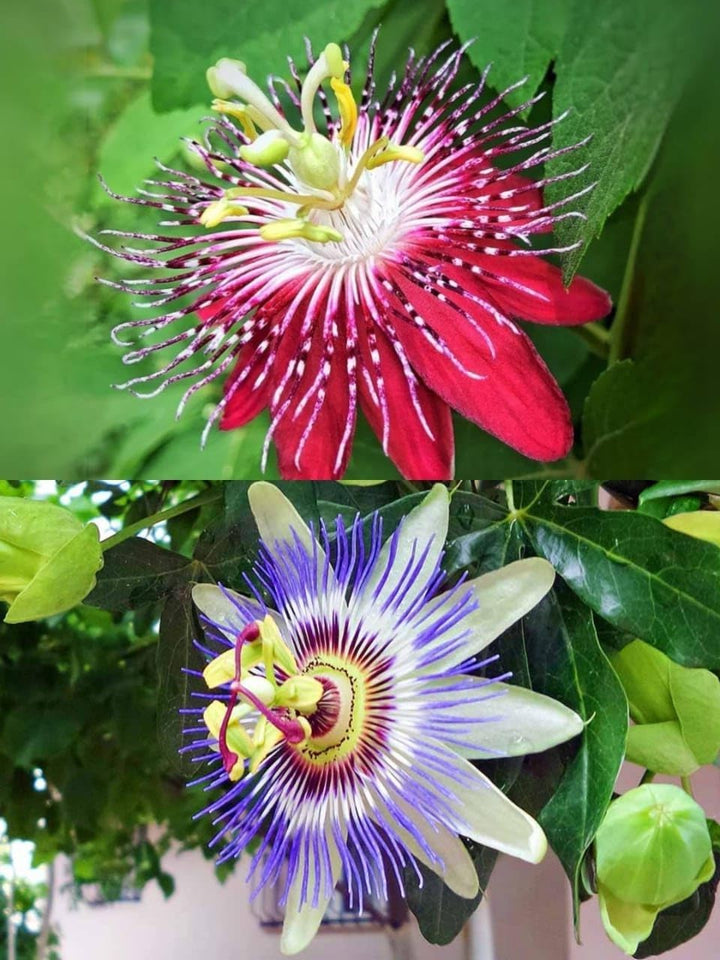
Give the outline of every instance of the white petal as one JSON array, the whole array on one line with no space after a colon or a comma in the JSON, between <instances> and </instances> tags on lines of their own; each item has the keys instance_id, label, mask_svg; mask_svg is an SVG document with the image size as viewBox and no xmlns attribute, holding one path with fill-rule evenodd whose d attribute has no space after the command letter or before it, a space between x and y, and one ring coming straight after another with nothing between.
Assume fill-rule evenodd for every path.
<instances>
[{"instance_id":1,"label":"white petal","mask_svg":"<svg viewBox=\"0 0 720 960\"><path fill-rule=\"evenodd\" d=\"M459 692L443 691L448 681L438 681L431 683L421 696L437 706L430 715L429 730L432 736L441 739L461 756L490 759L494 756L517 756L540 752L572 738L583 731L583 721L575 712L554 699L521 687L498 682L490 684L480 678L469 677L464 679L473 685ZM462 717L467 723L457 722ZM445 708L441 708L443 703L450 704Z\"/></svg>"},{"instance_id":2,"label":"white petal","mask_svg":"<svg viewBox=\"0 0 720 960\"><path fill-rule=\"evenodd\" d=\"M458 832L480 843L530 862L537 863L544 857L547 849L546 837L538 823L506 797L492 782L466 760L448 751L448 766L455 769L458 777L440 775L434 769L430 775L442 784L454 798L453 807L459 819Z\"/></svg>"},{"instance_id":3,"label":"white petal","mask_svg":"<svg viewBox=\"0 0 720 960\"><path fill-rule=\"evenodd\" d=\"M295 878L288 893L281 939L281 952L285 955L297 954L308 946L317 932L331 898L333 891L341 872L341 860L330 831L326 829L326 838L329 849L331 868L330 884L326 886L325 868L322 861L316 862L313 856L308 857L308 873L307 888L308 898L304 903L300 902L304 871L304 849L299 862ZM319 868L320 880L318 902L316 906L312 905L313 894L316 872Z\"/></svg>"},{"instance_id":4,"label":"white petal","mask_svg":"<svg viewBox=\"0 0 720 960\"><path fill-rule=\"evenodd\" d=\"M238 631L245 625L242 614L233 602L232 597L240 604L248 607L259 615L263 612L257 602L228 589L212 584L201 583L194 586L192 592L193 604L206 616L217 624L229 636L234 639Z\"/></svg>"},{"instance_id":5,"label":"white petal","mask_svg":"<svg viewBox=\"0 0 720 960\"><path fill-rule=\"evenodd\" d=\"M479 883L476 869L462 841L453 833L440 823L436 822L432 824L414 808L401 799L397 793L393 793L393 802L415 826L429 848L436 853L441 862L431 859L408 830L401 826L394 818L376 792L375 802L383 818L378 821L386 824L416 859L434 872L459 896L469 899L475 898L479 890Z\"/></svg>"},{"instance_id":6,"label":"white petal","mask_svg":"<svg viewBox=\"0 0 720 960\"><path fill-rule=\"evenodd\" d=\"M463 619L461 627L470 631L463 645L430 665L427 672L434 673L451 668L480 652L509 627L533 609L552 587L556 570L543 558L528 558L513 563L468 582L465 586L472 590L478 603L478 607ZM457 601L449 598L449 605Z\"/></svg>"},{"instance_id":7,"label":"white petal","mask_svg":"<svg viewBox=\"0 0 720 960\"><path fill-rule=\"evenodd\" d=\"M316 547L309 528L294 506L276 486L264 481L259 481L251 484L248 490L248 500L262 540L272 554L275 543L283 543L296 544L295 534L311 556L316 548L317 554L324 562L325 554L318 543Z\"/></svg>"},{"instance_id":8,"label":"white petal","mask_svg":"<svg viewBox=\"0 0 720 960\"><path fill-rule=\"evenodd\" d=\"M393 616L398 616L409 606L426 587L435 569L447 535L449 495L447 488L441 484L435 484L424 500L405 517L399 527L394 555L392 551L393 536L389 538L382 547L367 582L358 596L354 605L357 612L367 622L365 614L375 611L379 618L381 609L390 598L400 582L407 575L408 567L417 565L424 553L424 560L402 594L400 602L393 601Z\"/></svg>"}]
</instances>

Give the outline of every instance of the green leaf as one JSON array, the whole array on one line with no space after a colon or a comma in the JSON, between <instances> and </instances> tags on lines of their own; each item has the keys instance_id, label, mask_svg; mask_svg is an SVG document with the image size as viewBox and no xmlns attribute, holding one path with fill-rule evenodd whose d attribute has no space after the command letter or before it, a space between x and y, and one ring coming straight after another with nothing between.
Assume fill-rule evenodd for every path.
<instances>
[{"instance_id":1,"label":"green leaf","mask_svg":"<svg viewBox=\"0 0 720 960\"><path fill-rule=\"evenodd\" d=\"M598 235L607 217L643 181L653 160L669 118L698 55L698 48L707 29L705 7L699 0L680 4L673 0L636 0L632 3L619 3L615 0L598 0L592 3L574 2L556 64L557 81L553 96L554 115L558 117L569 110L571 114L555 128L554 148L570 146L592 135L592 140L580 154L572 153L550 162L548 170L551 177L589 163L589 168L573 181L573 191L597 182L596 188L573 206L587 215L587 222L573 219L558 223L557 236L561 245L582 244L565 255L565 274L568 281L575 272L591 238ZM568 194L567 183L560 182L548 187L548 201L555 202Z\"/></svg>"},{"instance_id":2,"label":"green leaf","mask_svg":"<svg viewBox=\"0 0 720 960\"><path fill-rule=\"evenodd\" d=\"M0 745L4 753L12 759L19 766L30 767L34 761L47 758L63 752L73 741L80 727L79 720L69 706L44 707L38 704L29 704L14 709L6 715Z\"/></svg>"},{"instance_id":3,"label":"green leaf","mask_svg":"<svg viewBox=\"0 0 720 960\"><path fill-rule=\"evenodd\" d=\"M720 548L676 533L654 518L632 512L606 511L585 507L565 507L538 501L520 514L520 522L538 554L545 557L585 603L615 626L656 646L674 660L687 666L702 666L712 669L720 666Z\"/></svg>"},{"instance_id":4,"label":"green leaf","mask_svg":"<svg viewBox=\"0 0 720 960\"><path fill-rule=\"evenodd\" d=\"M151 50L155 59L153 82L153 101L158 110L171 110L212 99L205 78L206 71L222 55L241 59L247 66L249 75L260 83L271 73L287 74L287 55L292 56L301 68L305 63L304 37L308 35L318 53L329 41L340 42L352 35L368 12L383 5L384 0L326 0L321 4L310 4L303 0L266 0L262 3L240 3L235 0L216 0L211 10L193 0L175 0L171 5L164 0L151 0Z\"/></svg>"},{"instance_id":5,"label":"green leaf","mask_svg":"<svg viewBox=\"0 0 720 960\"><path fill-rule=\"evenodd\" d=\"M98 575L96 587L85 600L87 604L116 612L135 609L165 596L178 581L186 578L190 562L188 558L140 537L124 540L104 553L105 565Z\"/></svg>"},{"instance_id":6,"label":"green leaf","mask_svg":"<svg viewBox=\"0 0 720 960\"><path fill-rule=\"evenodd\" d=\"M182 136L200 137L201 133L200 120L210 113L209 106L178 110L164 114L158 114L153 110L149 93L143 92L128 105L108 132L101 146L98 157L97 168L112 190L125 195L133 193L143 178L151 176L155 170L153 156L167 163L180 149ZM96 190L96 199L113 202L98 183Z\"/></svg>"},{"instance_id":7,"label":"green leaf","mask_svg":"<svg viewBox=\"0 0 720 960\"><path fill-rule=\"evenodd\" d=\"M592 617L584 605L561 583L523 622L523 647L532 688L557 699L574 709L586 722L580 745L549 800L542 809L539 819L571 882L576 915L579 895L579 875L581 863L611 800L613 788L623 758L628 724L627 703L621 684L599 644Z\"/></svg>"},{"instance_id":8,"label":"green leaf","mask_svg":"<svg viewBox=\"0 0 720 960\"><path fill-rule=\"evenodd\" d=\"M499 853L491 848L467 841L467 847L479 876L480 892L474 899L462 898L449 889L435 873L421 864L417 864L422 876L422 887L420 887L414 870L406 870L405 883L408 906L416 918L423 937L430 943L444 945L450 943L462 930L467 920L477 908L483 895Z\"/></svg>"},{"instance_id":9,"label":"green leaf","mask_svg":"<svg viewBox=\"0 0 720 960\"><path fill-rule=\"evenodd\" d=\"M701 492L720 494L720 481L716 480L666 480L655 483L641 492L638 500L640 507L651 500L659 498L678 496L690 493Z\"/></svg>"},{"instance_id":10,"label":"green leaf","mask_svg":"<svg viewBox=\"0 0 720 960\"><path fill-rule=\"evenodd\" d=\"M720 880L720 853L715 852L715 875L702 885L688 898L661 911L657 916L650 936L641 943L634 955L637 959L655 956L680 945L695 937L706 925L712 913L718 884Z\"/></svg>"},{"instance_id":11,"label":"green leaf","mask_svg":"<svg viewBox=\"0 0 720 960\"><path fill-rule=\"evenodd\" d=\"M171 767L188 774L197 767L181 757L177 753L184 741L182 731L186 725L186 718L179 714L179 710L190 705L190 695L192 688L192 677L183 671L187 668L202 669L204 663L199 653L193 646L193 640L203 635L196 620L192 599L192 583L187 583L170 594L166 601L161 618L157 651L158 689L158 734L165 761Z\"/></svg>"},{"instance_id":12,"label":"green leaf","mask_svg":"<svg viewBox=\"0 0 720 960\"><path fill-rule=\"evenodd\" d=\"M524 86L508 95L505 100L512 106L520 106L536 92L551 62L557 55L567 23L572 0L514 0L511 11L506 5L495 0L448 0L448 8L453 28L462 42L473 41L467 53L471 61L479 70L493 63L489 79L493 87L501 91L527 75L529 80Z\"/></svg>"}]
</instances>

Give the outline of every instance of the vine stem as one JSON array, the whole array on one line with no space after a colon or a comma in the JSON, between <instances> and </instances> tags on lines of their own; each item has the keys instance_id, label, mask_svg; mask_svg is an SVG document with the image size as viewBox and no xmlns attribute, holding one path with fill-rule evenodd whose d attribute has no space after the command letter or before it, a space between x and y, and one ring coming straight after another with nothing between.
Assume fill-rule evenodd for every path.
<instances>
[{"instance_id":1,"label":"vine stem","mask_svg":"<svg viewBox=\"0 0 720 960\"><path fill-rule=\"evenodd\" d=\"M215 501L222 497L222 489L216 488L211 488L181 503L148 516L126 527L107 539L101 541L101 547L104 552L136 534L157 524L168 520Z\"/></svg>"},{"instance_id":2,"label":"vine stem","mask_svg":"<svg viewBox=\"0 0 720 960\"><path fill-rule=\"evenodd\" d=\"M570 328L576 335L586 343L591 351L603 359L607 361L611 353L611 332L599 322L593 322Z\"/></svg>"},{"instance_id":3,"label":"vine stem","mask_svg":"<svg viewBox=\"0 0 720 960\"><path fill-rule=\"evenodd\" d=\"M632 331L628 323L629 307L633 286L637 257L646 217L648 205L648 193L640 199L633 230L626 268L609 342L609 362L613 363L626 358L630 355L631 339Z\"/></svg>"}]
</instances>

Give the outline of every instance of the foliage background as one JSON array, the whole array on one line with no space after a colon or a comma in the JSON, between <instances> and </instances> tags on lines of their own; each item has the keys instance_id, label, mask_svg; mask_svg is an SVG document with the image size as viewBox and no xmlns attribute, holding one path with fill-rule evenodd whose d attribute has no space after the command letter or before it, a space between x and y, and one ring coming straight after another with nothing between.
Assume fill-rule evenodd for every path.
<instances>
[{"instance_id":1,"label":"foliage background","mask_svg":"<svg viewBox=\"0 0 720 960\"><path fill-rule=\"evenodd\" d=\"M190 162L178 138L197 134L209 102L203 71L219 55L241 56L258 75L286 72L285 53L301 56L304 33L318 46L332 39L350 42L361 67L372 28L381 22L378 71L382 82L403 63L409 45L422 54L447 37L476 38L463 69L469 80L489 61L495 61L490 80L500 88L528 73L525 95L540 87L549 94L530 116L535 121L572 109L557 133L559 145L593 134L584 156L591 164L584 177L599 184L585 204L587 224L571 221L560 232L561 241L585 240L582 252L566 257L567 275L577 268L610 290L618 307L609 334L529 328L563 386L576 416L578 442L570 461L548 468L554 472L621 476L711 474L720 462L720 402L715 382L720 339L716 230L720 201L715 182L720 143L717 5L707 0L329 0L265 0L261 3L209 0L37 0L3 11L2 61L10 78L1 108L8 150L4 151L2 257L4 314L0 334L0 469L7 476L153 476L239 478L257 475L264 418L237 432L213 434L204 453L199 448L200 426L218 393L208 388L177 424L173 418L178 396L173 389L148 402L109 388L128 376L108 331L132 311L126 299L94 283L94 276L118 270L73 233L73 229L136 228L145 222L137 210L109 201L96 182L100 169L115 190L131 193L152 171L152 157L179 164ZM469 424L457 421L458 476L514 476L538 472L535 466ZM348 477L395 476L367 427L361 425Z\"/></svg>"}]
</instances>

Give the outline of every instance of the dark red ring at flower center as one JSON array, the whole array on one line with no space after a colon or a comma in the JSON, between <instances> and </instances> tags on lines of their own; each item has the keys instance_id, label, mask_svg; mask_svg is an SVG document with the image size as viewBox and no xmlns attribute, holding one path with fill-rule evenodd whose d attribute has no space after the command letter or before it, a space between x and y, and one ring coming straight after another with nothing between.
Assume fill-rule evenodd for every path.
<instances>
[{"instance_id":1,"label":"dark red ring at flower center","mask_svg":"<svg viewBox=\"0 0 720 960\"><path fill-rule=\"evenodd\" d=\"M311 728L312 737L321 737L327 734L336 724L340 713L341 703L341 694L338 686L329 676L317 676L313 677L323 685L323 691L314 713L307 718Z\"/></svg>"}]
</instances>

